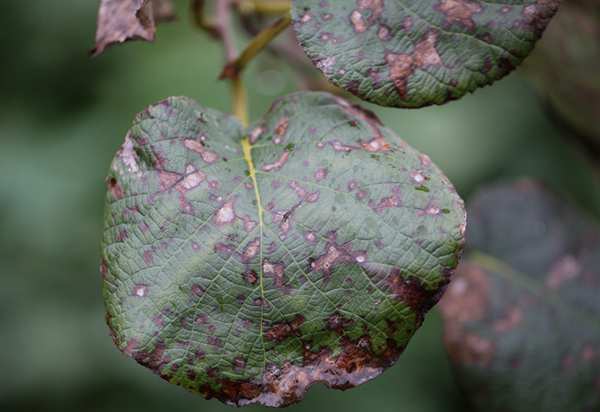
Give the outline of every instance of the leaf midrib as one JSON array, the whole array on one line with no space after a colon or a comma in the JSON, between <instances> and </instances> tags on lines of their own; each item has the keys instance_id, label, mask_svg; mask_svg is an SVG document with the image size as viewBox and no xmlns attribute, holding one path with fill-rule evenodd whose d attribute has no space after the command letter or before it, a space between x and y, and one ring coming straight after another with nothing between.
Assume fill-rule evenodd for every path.
<instances>
[{"instance_id":1,"label":"leaf midrib","mask_svg":"<svg viewBox=\"0 0 600 412\"><path fill-rule=\"evenodd\" d=\"M248 167L248 173L253 185L254 189L258 217L259 233L259 285L261 296L261 311L259 331L263 350L263 371L266 367L266 351L264 339L264 303L266 300L264 286L263 261L263 236L264 222L263 218L264 212L256 174L256 170L251 153L252 147L248 137L244 137L241 142L243 157Z\"/></svg>"}]
</instances>

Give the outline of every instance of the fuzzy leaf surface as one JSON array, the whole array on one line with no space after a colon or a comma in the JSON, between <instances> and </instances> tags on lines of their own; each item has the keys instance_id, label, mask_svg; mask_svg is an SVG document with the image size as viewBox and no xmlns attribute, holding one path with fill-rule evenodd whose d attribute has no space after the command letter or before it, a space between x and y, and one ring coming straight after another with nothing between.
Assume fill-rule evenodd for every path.
<instances>
[{"instance_id":1,"label":"fuzzy leaf surface","mask_svg":"<svg viewBox=\"0 0 600 412\"><path fill-rule=\"evenodd\" d=\"M501 78L514 69L531 51L559 4L559 0L505 0L501 1L453 0L293 0L294 25L299 42L313 62L329 80L363 99L383 106L414 107L445 103Z\"/></svg>"},{"instance_id":2,"label":"fuzzy leaf surface","mask_svg":"<svg viewBox=\"0 0 600 412\"><path fill-rule=\"evenodd\" d=\"M599 226L565 201L533 181L526 180L511 184L498 185L482 191L469 206L469 221L467 256L440 305L445 319L445 341L460 384L476 410L489 412L502 411L568 411L581 412L598 410L600 406L600 238Z\"/></svg>"},{"instance_id":3,"label":"fuzzy leaf surface","mask_svg":"<svg viewBox=\"0 0 600 412\"><path fill-rule=\"evenodd\" d=\"M462 201L437 167L382 125L372 114L326 93L296 93L276 101L268 113L246 132L232 116L202 107L186 97L173 97L154 105L139 114L115 158L109 174L102 265L108 322L118 348L168 381L231 404L283 406L300 400L309 386L317 381L344 390L372 379L394 363L424 319L425 313L436 303L456 266L462 249L465 219Z\"/></svg>"}]
</instances>

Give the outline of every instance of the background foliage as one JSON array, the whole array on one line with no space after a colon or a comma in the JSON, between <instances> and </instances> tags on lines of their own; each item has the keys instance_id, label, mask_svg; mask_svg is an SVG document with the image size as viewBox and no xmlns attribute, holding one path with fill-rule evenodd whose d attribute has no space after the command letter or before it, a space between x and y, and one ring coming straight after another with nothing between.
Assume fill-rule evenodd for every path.
<instances>
[{"instance_id":1,"label":"background foliage","mask_svg":"<svg viewBox=\"0 0 600 412\"><path fill-rule=\"evenodd\" d=\"M58 0L35 8L25 2L7 2L0 16L0 49L4 58L0 70L1 109L0 120L0 256L3 285L0 289L0 363L5 371L0 379L0 411L84 411L225 410L229 408L215 401L206 401L172 385L168 385L119 353L112 343L105 325L98 270L105 176L110 160L129 126L134 114L150 103L171 95L188 95L206 106L229 111L228 85L215 81L222 62L220 47L187 23L186 2L178 2L181 24L161 25L155 45L138 43L112 49L102 57L90 60L86 53L93 44L97 3L74 0ZM446 106L414 110L383 109L372 106L386 124L418 150L429 154L467 199L480 185L500 179L526 175L540 178L596 216L600 216L600 189L589 166L563 135L563 131L546 112L546 107L521 69L505 80ZM375 381L345 393L317 388L310 391L304 402L287 410L364 410L421 412L465 410L464 402L454 382L441 341L442 328L438 313L432 313L396 366ZM263 113L273 98L296 88L286 64L263 55L247 74L253 119Z\"/></svg>"}]
</instances>

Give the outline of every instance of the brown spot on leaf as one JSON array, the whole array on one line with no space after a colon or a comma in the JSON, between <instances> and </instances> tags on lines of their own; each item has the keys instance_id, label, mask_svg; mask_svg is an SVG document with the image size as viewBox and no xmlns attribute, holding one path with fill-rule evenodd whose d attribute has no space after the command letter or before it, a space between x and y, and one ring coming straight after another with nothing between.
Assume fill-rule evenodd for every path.
<instances>
[{"instance_id":1,"label":"brown spot on leaf","mask_svg":"<svg viewBox=\"0 0 600 412\"><path fill-rule=\"evenodd\" d=\"M278 144L282 143L284 135L286 134L288 127L289 123L289 119L286 117L282 117L278 122L274 130L275 134L273 138L273 143Z\"/></svg>"},{"instance_id":2,"label":"brown spot on leaf","mask_svg":"<svg viewBox=\"0 0 600 412\"><path fill-rule=\"evenodd\" d=\"M285 286L285 281L284 276L285 266L280 263L272 263L265 259L262 266L263 272L265 276L272 277L274 283L277 288L281 288Z\"/></svg>"},{"instance_id":3,"label":"brown spot on leaf","mask_svg":"<svg viewBox=\"0 0 600 412\"><path fill-rule=\"evenodd\" d=\"M232 223L236 218L234 207L234 201L228 201L219 209L217 211L214 217L214 220L217 225L221 225L228 224Z\"/></svg>"},{"instance_id":4,"label":"brown spot on leaf","mask_svg":"<svg viewBox=\"0 0 600 412\"><path fill-rule=\"evenodd\" d=\"M248 243L241 256L242 262L250 262L258 253L259 252L261 243L260 244L260 239L257 238Z\"/></svg>"},{"instance_id":5,"label":"brown spot on leaf","mask_svg":"<svg viewBox=\"0 0 600 412\"><path fill-rule=\"evenodd\" d=\"M204 161L209 164L213 163L218 159L218 155L214 152L206 148L202 140L185 139L183 143L186 148L199 154Z\"/></svg>"},{"instance_id":6,"label":"brown spot on leaf","mask_svg":"<svg viewBox=\"0 0 600 412\"><path fill-rule=\"evenodd\" d=\"M385 348L378 356L370 350L369 345L360 339L355 343L343 337L341 354L334 355L326 349L316 352L305 351L304 362L300 364L294 364L287 362L281 367L272 364L267 367L260 383L249 383L245 381L220 381L220 389L216 390L207 386L200 389L205 396L218 398L225 402L240 406L258 403L268 406L277 407L287 406L300 400L311 385L320 381L331 388L340 389L347 389L357 386L378 376L397 359L403 348L399 347L395 342L388 340Z\"/></svg>"},{"instance_id":7,"label":"brown spot on leaf","mask_svg":"<svg viewBox=\"0 0 600 412\"><path fill-rule=\"evenodd\" d=\"M412 54L397 54L389 53L385 56L391 78L400 96L404 98L408 95L407 87L408 81L408 77L412 75L417 69L422 69L429 66L434 66L441 65L442 61L437 51L436 46L438 35L436 31L430 30L424 36L415 46Z\"/></svg>"},{"instance_id":8,"label":"brown spot on leaf","mask_svg":"<svg viewBox=\"0 0 600 412\"><path fill-rule=\"evenodd\" d=\"M107 182L108 188L113 197L117 200L121 199L124 197L123 190L122 188L114 177L110 177Z\"/></svg>"},{"instance_id":9,"label":"brown spot on leaf","mask_svg":"<svg viewBox=\"0 0 600 412\"><path fill-rule=\"evenodd\" d=\"M549 275L546 279L546 286L551 289L558 289L562 284L578 277L581 271L581 266L575 257L568 255L558 260L550 269Z\"/></svg>"},{"instance_id":10,"label":"brown spot on leaf","mask_svg":"<svg viewBox=\"0 0 600 412\"><path fill-rule=\"evenodd\" d=\"M280 342L295 334L303 324L305 319L302 315L298 315L289 322L284 322L275 324L265 331L265 339L272 341Z\"/></svg>"},{"instance_id":11,"label":"brown spot on leaf","mask_svg":"<svg viewBox=\"0 0 600 412\"><path fill-rule=\"evenodd\" d=\"M392 269L387 279L387 285L393 297L405 303L416 314L419 325L423 320L425 313L429 311L439 300L440 294L438 289L429 290L424 286L420 280L410 276L406 277L397 269Z\"/></svg>"},{"instance_id":12,"label":"brown spot on leaf","mask_svg":"<svg viewBox=\"0 0 600 412\"><path fill-rule=\"evenodd\" d=\"M356 32L361 33L365 32L371 25L375 24L382 14L384 6L384 0L356 0L357 8L350 13L350 21Z\"/></svg>"},{"instance_id":13,"label":"brown spot on leaf","mask_svg":"<svg viewBox=\"0 0 600 412\"><path fill-rule=\"evenodd\" d=\"M282 154L279 159L272 163L263 165L261 169L266 172L270 172L280 170L285 164L288 161L289 157L289 151L285 150Z\"/></svg>"},{"instance_id":14,"label":"brown spot on leaf","mask_svg":"<svg viewBox=\"0 0 600 412\"><path fill-rule=\"evenodd\" d=\"M446 23L451 24L458 23L471 30L474 29L475 24L472 18L474 14L478 13L482 11L482 6L475 2L467 0L441 0L441 2L435 7L446 16Z\"/></svg>"},{"instance_id":15,"label":"brown spot on leaf","mask_svg":"<svg viewBox=\"0 0 600 412\"><path fill-rule=\"evenodd\" d=\"M483 319L488 308L489 290L489 284L488 275L479 266L469 263L463 263L459 268L459 275L453 280L440 303L441 312L444 319L444 340L450 356L454 362L463 364L485 366L489 364L494 354L494 347L493 343L482 337L467 332L465 324Z\"/></svg>"}]
</instances>

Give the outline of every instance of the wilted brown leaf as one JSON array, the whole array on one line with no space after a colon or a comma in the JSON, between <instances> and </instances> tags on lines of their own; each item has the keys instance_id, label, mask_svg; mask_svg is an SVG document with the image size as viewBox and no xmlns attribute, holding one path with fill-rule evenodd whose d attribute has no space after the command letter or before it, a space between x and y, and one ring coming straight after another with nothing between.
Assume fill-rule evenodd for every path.
<instances>
[{"instance_id":1,"label":"wilted brown leaf","mask_svg":"<svg viewBox=\"0 0 600 412\"><path fill-rule=\"evenodd\" d=\"M100 55L108 46L134 39L139 39L153 42L156 29L156 23L161 21L170 20L174 17L174 8L171 0L101 0L97 21L96 44L92 51L92 55Z\"/></svg>"}]
</instances>

